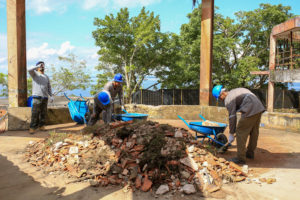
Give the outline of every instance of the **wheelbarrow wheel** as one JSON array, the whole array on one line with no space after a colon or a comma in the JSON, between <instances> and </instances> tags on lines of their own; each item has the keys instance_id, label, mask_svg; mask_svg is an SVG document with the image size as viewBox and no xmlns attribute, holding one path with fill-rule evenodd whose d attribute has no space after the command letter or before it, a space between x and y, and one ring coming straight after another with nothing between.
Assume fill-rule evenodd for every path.
<instances>
[{"instance_id":1,"label":"wheelbarrow wheel","mask_svg":"<svg viewBox=\"0 0 300 200\"><path fill-rule=\"evenodd\" d=\"M228 141L227 137L222 133L218 133L216 136L216 140L219 142L223 143L225 145ZM215 145L218 149L219 148L223 145L221 145L217 143L215 143Z\"/></svg>"}]
</instances>

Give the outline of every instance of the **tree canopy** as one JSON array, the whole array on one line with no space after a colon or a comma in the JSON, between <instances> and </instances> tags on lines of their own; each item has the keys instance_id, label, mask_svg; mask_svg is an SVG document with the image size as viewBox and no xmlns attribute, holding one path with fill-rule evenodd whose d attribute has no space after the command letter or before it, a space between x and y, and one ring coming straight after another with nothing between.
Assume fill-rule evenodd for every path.
<instances>
[{"instance_id":1,"label":"tree canopy","mask_svg":"<svg viewBox=\"0 0 300 200\"><path fill-rule=\"evenodd\" d=\"M274 26L287 20L294 16L290 12L291 7L280 5L260 4L259 8L252 11L240 11L235 14L235 19L223 16L217 12L215 13L214 24L213 59L213 72L212 76L213 84L222 84L229 88L240 87L244 87L261 88L266 82L268 76L251 76L249 71L265 70L268 68L269 56L269 39L271 31ZM178 52L173 58L173 64L168 66L164 66L161 71L156 74L164 88L199 88L200 66L201 16L201 4L199 7L194 9L192 13L188 14L189 22L182 25L180 35L173 35L171 44L177 43Z\"/></svg>"},{"instance_id":2,"label":"tree canopy","mask_svg":"<svg viewBox=\"0 0 300 200\"><path fill-rule=\"evenodd\" d=\"M98 54L100 55L99 64L96 68L102 73L98 77L98 81L97 86L93 88L95 92L103 87L103 86L108 79L112 78L115 73L120 73L124 75L124 84L126 95L130 99L132 93L139 89L146 76L152 74L158 67L162 65L164 57L164 52L167 51L165 44L167 43L168 37L167 35L160 32L160 21L158 16L155 16L153 12L146 11L143 7L137 16L131 17L130 18L128 8L122 8L115 16L112 14L106 15L103 19L95 18L94 25L98 28L93 33L96 45L100 47Z\"/></svg>"},{"instance_id":3,"label":"tree canopy","mask_svg":"<svg viewBox=\"0 0 300 200\"><path fill-rule=\"evenodd\" d=\"M52 77L50 79L53 94L56 95L64 93L62 92L70 91L76 89L85 89L89 88L90 84L90 76L87 70L86 61L83 60L81 61L76 60L79 59L73 54L69 54L68 56L64 57L59 56L58 59L63 63L62 66L56 67L52 66L51 69L51 73Z\"/></svg>"},{"instance_id":4,"label":"tree canopy","mask_svg":"<svg viewBox=\"0 0 300 200\"><path fill-rule=\"evenodd\" d=\"M7 74L1 73L0 74L0 84L1 88L0 92L0 96L8 96L8 85L7 78Z\"/></svg>"}]
</instances>

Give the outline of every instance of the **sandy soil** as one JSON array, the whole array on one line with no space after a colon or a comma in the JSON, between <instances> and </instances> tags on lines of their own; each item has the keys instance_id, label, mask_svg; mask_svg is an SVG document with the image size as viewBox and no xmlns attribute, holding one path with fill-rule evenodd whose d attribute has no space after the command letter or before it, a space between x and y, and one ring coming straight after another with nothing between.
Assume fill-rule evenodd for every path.
<instances>
[{"instance_id":1,"label":"sandy soil","mask_svg":"<svg viewBox=\"0 0 300 200\"><path fill-rule=\"evenodd\" d=\"M121 187L111 186L104 188L100 187L94 188L89 186L88 182L70 184L66 184L67 180L61 176L56 176L52 174L45 174L41 171L24 162L23 153L25 146L31 141L35 141L48 136L48 132L41 132L31 135L25 131L10 131L0 134L0 199L10 200L23 199L70 199L74 200L85 199L89 199L93 200L100 199L142 199L146 200L155 198L153 193L135 192L128 191ZM266 129L261 129L255 160L246 160L255 177L274 177L278 181L269 185L264 183L260 185L253 183L249 184L243 183L232 184L223 186L223 192L215 195L217 197L227 199L298 199L300 194L299 190L300 184L300 148L299 144L300 140L300 134L296 133ZM83 128L73 123L54 126L47 126L48 131L58 130L66 132L75 132ZM183 195L179 194L175 195L169 194L165 194L157 199L201 199L200 195ZM162 123L168 123L174 126L186 128L184 123L178 120L158 120ZM229 158L234 156L236 152L235 145L233 147L222 157ZM228 134L226 129L225 134Z\"/></svg>"}]
</instances>

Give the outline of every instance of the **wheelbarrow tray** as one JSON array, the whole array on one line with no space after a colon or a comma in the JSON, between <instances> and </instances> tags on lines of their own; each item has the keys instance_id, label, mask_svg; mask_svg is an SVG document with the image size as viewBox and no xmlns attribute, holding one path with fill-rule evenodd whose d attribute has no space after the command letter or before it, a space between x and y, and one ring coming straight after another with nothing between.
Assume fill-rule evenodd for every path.
<instances>
[{"instance_id":1,"label":"wheelbarrow tray","mask_svg":"<svg viewBox=\"0 0 300 200\"><path fill-rule=\"evenodd\" d=\"M222 133L223 133L227 126L227 124L217 122L213 122L215 123L219 125L220 126L203 126L202 123L204 122L190 122L188 127L193 130L200 133L204 134L213 135L215 130L215 134Z\"/></svg>"},{"instance_id":2,"label":"wheelbarrow tray","mask_svg":"<svg viewBox=\"0 0 300 200\"><path fill-rule=\"evenodd\" d=\"M147 114L135 113L127 113L125 114L118 114L114 115L114 117L116 120L127 121L132 121L130 120L136 121L147 120L148 115Z\"/></svg>"},{"instance_id":3,"label":"wheelbarrow tray","mask_svg":"<svg viewBox=\"0 0 300 200\"><path fill-rule=\"evenodd\" d=\"M81 95L82 100L80 99L76 99L78 100L74 101L71 99L65 94L64 94L67 99L69 100L68 105L69 110L70 114L71 117L73 121L77 122L78 124L82 124L87 123L86 119L85 118L86 113L90 112L89 111L88 104L87 106L87 102Z\"/></svg>"},{"instance_id":4,"label":"wheelbarrow tray","mask_svg":"<svg viewBox=\"0 0 300 200\"><path fill-rule=\"evenodd\" d=\"M88 108L86 104L86 101L70 101L68 104L69 111L71 116L72 120L80 124L83 124L85 119L84 117L86 113L87 111L88 113Z\"/></svg>"},{"instance_id":5,"label":"wheelbarrow tray","mask_svg":"<svg viewBox=\"0 0 300 200\"><path fill-rule=\"evenodd\" d=\"M191 122L189 123L184 120L181 116L177 115L179 119L180 119L186 124L188 128L195 131L195 139L202 138L202 144L205 138L207 138L209 139L220 146L224 146L227 142L227 138L226 137L223 133L227 126L227 124L217 122L213 122L219 125L217 126L206 126L201 124L204 122ZM218 137L221 137L226 141L222 142L218 141ZM201 118L205 121L207 120L202 116L200 115ZM201 135L199 136L198 137L198 132Z\"/></svg>"}]
</instances>

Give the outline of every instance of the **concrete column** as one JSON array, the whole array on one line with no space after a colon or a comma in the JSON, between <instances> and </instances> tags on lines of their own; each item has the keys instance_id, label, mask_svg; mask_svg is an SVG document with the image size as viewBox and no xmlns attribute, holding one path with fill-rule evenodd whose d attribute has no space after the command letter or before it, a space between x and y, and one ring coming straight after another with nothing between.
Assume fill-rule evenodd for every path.
<instances>
[{"instance_id":1,"label":"concrete column","mask_svg":"<svg viewBox=\"0 0 300 200\"><path fill-rule=\"evenodd\" d=\"M274 86L274 82L271 82L271 78L270 77L272 73L275 69L276 47L276 39L271 33L270 40L270 47L269 64L269 71L270 71L269 75L268 92L268 96L267 109L269 112L273 112L274 106L274 93L275 89Z\"/></svg>"},{"instance_id":2,"label":"concrete column","mask_svg":"<svg viewBox=\"0 0 300 200\"><path fill-rule=\"evenodd\" d=\"M9 103L9 107L19 107L26 106L27 94L27 81L26 58L26 34L25 11L25 0L7 0L7 25L8 59L8 89Z\"/></svg>"},{"instance_id":3,"label":"concrete column","mask_svg":"<svg viewBox=\"0 0 300 200\"><path fill-rule=\"evenodd\" d=\"M201 44L200 48L201 53L200 58L200 92L199 99L200 105L206 106L210 105L211 97L211 93L212 85L211 80L212 58L213 36L213 29L214 7L214 0L202 0L202 7L201 30Z\"/></svg>"}]
</instances>

